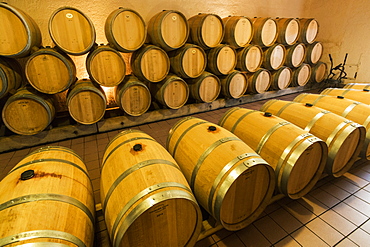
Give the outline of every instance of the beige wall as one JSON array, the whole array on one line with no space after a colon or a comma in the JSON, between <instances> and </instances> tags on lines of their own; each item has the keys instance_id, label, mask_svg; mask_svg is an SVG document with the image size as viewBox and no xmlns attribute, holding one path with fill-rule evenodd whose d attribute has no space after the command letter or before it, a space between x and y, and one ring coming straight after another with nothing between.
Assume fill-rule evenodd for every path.
<instances>
[{"instance_id":1,"label":"beige wall","mask_svg":"<svg viewBox=\"0 0 370 247\"><path fill-rule=\"evenodd\" d=\"M332 54L335 66L343 62L346 53L348 53L346 71L349 77L353 77L357 71L357 80L348 80L349 82L358 81L363 81L370 82L370 26L370 1L366 0L311 0L311 3L307 5L307 14L313 16L319 21L320 27L319 39L323 42L324 48L324 54L322 60L329 63L328 53Z\"/></svg>"}]
</instances>

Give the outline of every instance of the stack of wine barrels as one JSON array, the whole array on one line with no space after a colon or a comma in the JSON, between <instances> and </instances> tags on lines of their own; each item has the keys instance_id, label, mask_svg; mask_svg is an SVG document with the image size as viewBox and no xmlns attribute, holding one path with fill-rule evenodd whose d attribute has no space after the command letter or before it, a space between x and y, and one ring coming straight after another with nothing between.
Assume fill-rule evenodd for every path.
<instances>
[{"instance_id":1,"label":"stack of wine barrels","mask_svg":"<svg viewBox=\"0 0 370 247\"><path fill-rule=\"evenodd\" d=\"M126 8L118 8L110 13L104 22L104 33L108 44L96 44L96 33L94 25L90 18L80 10L72 7L62 7L54 11L49 18L48 31L54 46L43 47L41 33L37 23L25 12L5 3L0 3L1 19L8 23L0 29L4 39L0 47L0 77L1 81L0 98L11 97L19 88L29 84L34 90L26 90L38 98L55 99L53 103L56 112L68 111L72 120L79 124L93 124L103 119L108 105L112 105L104 92L113 91L113 107L118 106L126 115L139 116L151 109L165 108L178 109L189 103L210 103L219 98L237 99L246 94L262 93L268 90L280 90L291 86L304 86L310 79L319 83L326 71L325 65L319 62L322 52L322 44L316 40L319 25L315 19L274 18L249 18L245 16L230 16L222 18L216 14L201 13L188 18L178 10L165 10L156 14L146 23L143 18L137 11ZM85 68L89 78L76 78L79 70L74 62L76 56L86 56ZM32 114L27 114L18 118L24 122L33 122ZM25 58L24 69L17 65L17 58ZM47 125L37 131L15 132L20 134L37 133L43 131ZM3 118L10 115L4 107ZM14 130L13 126L5 119L8 128ZM131 59L125 61L126 54ZM75 100L69 99L76 94Z\"/></svg>"}]
</instances>

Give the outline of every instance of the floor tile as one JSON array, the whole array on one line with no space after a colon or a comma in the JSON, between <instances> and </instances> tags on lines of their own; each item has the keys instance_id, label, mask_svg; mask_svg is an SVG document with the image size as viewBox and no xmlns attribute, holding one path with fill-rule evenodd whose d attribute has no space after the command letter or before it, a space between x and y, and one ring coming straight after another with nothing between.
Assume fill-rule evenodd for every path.
<instances>
[{"instance_id":1,"label":"floor tile","mask_svg":"<svg viewBox=\"0 0 370 247\"><path fill-rule=\"evenodd\" d=\"M233 234L234 232L226 230L227 229L223 229L219 231L214 234L212 234L212 237L215 242L217 242Z\"/></svg>"},{"instance_id":2,"label":"floor tile","mask_svg":"<svg viewBox=\"0 0 370 247\"><path fill-rule=\"evenodd\" d=\"M334 228L341 233L346 236L351 232L356 229L357 226L339 214L333 210L328 210L330 211L326 212L322 215L319 217L329 224Z\"/></svg>"},{"instance_id":3,"label":"floor tile","mask_svg":"<svg viewBox=\"0 0 370 247\"><path fill-rule=\"evenodd\" d=\"M370 234L370 218L369 220L362 225L361 224L361 229L365 231L369 234Z\"/></svg>"},{"instance_id":4,"label":"floor tile","mask_svg":"<svg viewBox=\"0 0 370 247\"><path fill-rule=\"evenodd\" d=\"M208 237L206 238L205 238L197 242L194 247L208 247L215 243L213 239L211 238L213 237Z\"/></svg>"},{"instance_id":5,"label":"floor tile","mask_svg":"<svg viewBox=\"0 0 370 247\"><path fill-rule=\"evenodd\" d=\"M309 195L307 195L303 197L297 200L297 201L313 213L313 214L318 215L322 214L323 213L329 209L330 208L313 197Z\"/></svg>"},{"instance_id":6,"label":"floor tile","mask_svg":"<svg viewBox=\"0 0 370 247\"><path fill-rule=\"evenodd\" d=\"M368 182L370 182L370 169L366 171L367 170L361 169L357 169L354 171L350 171L350 173L363 179L367 181Z\"/></svg>"},{"instance_id":7,"label":"floor tile","mask_svg":"<svg viewBox=\"0 0 370 247\"><path fill-rule=\"evenodd\" d=\"M357 197L368 203L370 203L370 192L363 189L361 190L360 190L353 195Z\"/></svg>"},{"instance_id":8,"label":"floor tile","mask_svg":"<svg viewBox=\"0 0 370 247\"><path fill-rule=\"evenodd\" d=\"M327 206L328 208L332 207L341 201L337 198L328 193L320 188L318 188L313 191L310 192L309 195L316 199Z\"/></svg>"},{"instance_id":9,"label":"floor tile","mask_svg":"<svg viewBox=\"0 0 370 247\"><path fill-rule=\"evenodd\" d=\"M316 235L309 229L307 227L303 226L303 227L292 233L291 235L300 245L305 246L325 247L330 245L325 243L325 242Z\"/></svg>"},{"instance_id":10,"label":"floor tile","mask_svg":"<svg viewBox=\"0 0 370 247\"><path fill-rule=\"evenodd\" d=\"M356 185L343 178L339 178L331 182L335 185L350 193L354 193L361 189Z\"/></svg>"},{"instance_id":11,"label":"floor tile","mask_svg":"<svg viewBox=\"0 0 370 247\"><path fill-rule=\"evenodd\" d=\"M352 233L352 234L348 236L348 238L358 245L362 247L363 246L369 246L370 240L370 235L366 232L361 229L357 229L357 230Z\"/></svg>"},{"instance_id":12,"label":"floor tile","mask_svg":"<svg viewBox=\"0 0 370 247\"><path fill-rule=\"evenodd\" d=\"M354 242L347 238L344 239L336 245L334 246L337 247L358 247L360 246L354 243Z\"/></svg>"},{"instance_id":13,"label":"floor tile","mask_svg":"<svg viewBox=\"0 0 370 247\"><path fill-rule=\"evenodd\" d=\"M369 182L367 180L363 179L360 177L354 174L352 174L349 172L348 172L343 175L344 179L345 178L350 182L354 184L359 187L363 187L367 185Z\"/></svg>"},{"instance_id":14,"label":"floor tile","mask_svg":"<svg viewBox=\"0 0 370 247\"><path fill-rule=\"evenodd\" d=\"M306 227L308 228L317 235L328 244L331 246L335 245L335 244L345 237L341 234L331 226L321 219L320 218L316 218L307 224Z\"/></svg>"},{"instance_id":15,"label":"floor tile","mask_svg":"<svg viewBox=\"0 0 370 247\"><path fill-rule=\"evenodd\" d=\"M259 247L263 247L270 246L271 244L253 224L252 224L241 230L236 233L243 243L247 246Z\"/></svg>"},{"instance_id":16,"label":"floor tile","mask_svg":"<svg viewBox=\"0 0 370 247\"><path fill-rule=\"evenodd\" d=\"M313 213L297 201L294 201L284 206L283 207L291 214L296 218L302 223L305 224L316 217Z\"/></svg>"},{"instance_id":17,"label":"floor tile","mask_svg":"<svg viewBox=\"0 0 370 247\"><path fill-rule=\"evenodd\" d=\"M290 236L288 236L286 237L278 242L279 243L274 244L274 247L300 247L301 245L295 240Z\"/></svg>"},{"instance_id":18,"label":"floor tile","mask_svg":"<svg viewBox=\"0 0 370 247\"><path fill-rule=\"evenodd\" d=\"M276 223L288 233L290 233L296 230L302 226L302 223L299 221L283 208L281 208L268 215L276 222Z\"/></svg>"},{"instance_id":19,"label":"floor tile","mask_svg":"<svg viewBox=\"0 0 370 247\"><path fill-rule=\"evenodd\" d=\"M350 193L335 185L331 183L328 183L323 186L319 188L327 192L333 196L340 200L344 200L346 198L351 195Z\"/></svg>"},{"instance_id":20,"label":"floor tile","mask_svg":"<svg viewBox=\"0 0 370 247\"><path fill-rule=\"evenodd\" d=\"M267 216L264 217L258 220L253 223L256 228L272 243L275 243L284 238L287 234L277 223L273 221L271 217Z\"/></svg>"},{"instance_id":21,"label":"floor tile","mask_svg":"<svg viewBox=\"0 0 370 247\"><path fill-rule=\"evenodd\" d=\"M234 246L242 247L247 246L236 236L235 232L234 234L218 242L217 241L217 246L220 247L236 247Z\"/></svg>"},{"instance_id":22,"label":"floor tile","mask_svg":"<svg viewBox=\"0 0 370 247\"><path fill-rule=\"evenodd\" d=\"M347 204L345 203L341 203L334 207L333 210L347 219L353 223L358 226L365 222L367 219L367 217L353 208Z\"/></svg>"},{"instance_id":23,"label":"floor tile","mask_svg":"<svg viewBox=\"0 0 370 247\"><path fill-rule=\"evenodd\" d=\"M366 215L370 216L370 204L355 196L350 196L352 197L347 198L344 202L354 208L358 211Z\"/></svg>"}]
</instances>

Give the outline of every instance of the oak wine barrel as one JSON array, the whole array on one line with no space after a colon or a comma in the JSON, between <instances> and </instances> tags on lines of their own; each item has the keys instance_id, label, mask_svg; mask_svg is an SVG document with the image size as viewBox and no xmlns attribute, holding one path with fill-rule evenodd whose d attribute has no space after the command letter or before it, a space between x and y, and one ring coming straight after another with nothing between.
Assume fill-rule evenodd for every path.
<instances>
[{"instance_id":1,"label":"oak wine barrel","mask_svg":"<svg viewBox=\"0 0 370 247\"><path fill-rule=\"evenodd\" d=\"M284 46L281 44L275 44L271 46L263 49L263 58L262 67L269 70L277 70L283 66L285 61L286 54L286 50Z\"/></svg>"},{"instance_id":2,"label":"oak wine barrel","mask_svg":"<svg viewBox=\"0 0 370 247\"><path fill-rule=\"evenodd\" d=\"M192 44L187 43L182 47L174 51L168 53L170 61L170 71L185 79L186 78L195 78L200 76L204 71L206 67L207 63L207 56L203 49L199 46Z\"/></svg>"},{"instance_id":3,"label":"oak wine barrel","mask_svg":"<svg viewBox=\"0 0 370 247\"><path fill-rule=\"evenodd\" d=\"M72 85L68 91L67 96L67 102L68 110L70 115L76 122L87 125L95 123L102 119L105 113L107 103L105 94L100 86L87 79L83 79L77 81Z\"/></svg>"},{"instance_id":4,"label":"oak wine barrel","mask_svg":"<svg viewBox=\"0 0 370 247\"><path fill-rule=\"evenodd\" d=\"M51 96L40 93L30 86L28 85L17 90L16 93L8 98L2 110L2 118L4 123L12 132L23 135L34 135L42 131L47 128L54 118L55 114L55 108Z\"/></svg>"},{"instance_id":5,"label":"oak wine barrel","mask_svg":"<svg viewBox=\"0 0 370 247\"><path fill-rule=\"evenodd\" d=\"M221 83L219 78L215 75L211 73L205 71L198 77L193 79L185 80L188 84L189 90L189 98L195 99L198 102L203 102L208 103L212 102L217 99L221 91Z\"/></svg>"},{"instance_id":6,"label":"oak wine barrel","mask_svg":"<svg viewBox=\"0 0 370 247\"><path fill-rule=\"evenodd\" d=\"M304 61L306 52L306 46L302 43L297 43L289 47L286 47L286 50L285 65L291 68L296 68L300 66L301 66Z\"/></svg>"},{"instance_id":7,"label":"oak wine barrel","mask_svg":"<svg viewBox=\"0 0 370 247\"><path fill-rule=\"evenodd\" d=\"M49 20L48 29L51 37L56 46L68 54L75 55L82 55L88 53L95 43L96 35L95 28L91 20L81 11L75 8L71 7L61 7L53 12Z\"/></svg>"},{"instance_id":8,"label":"oak wine barrel","mask_svg":"<svg viewBox=\"0 0 370 247\"><path fill-rule=\"evenodd\" d=\"M274 173L272 167L258 155L246 144L234 135L222 127L198 118L186 117L177 122L170 130L166 145L167 149L175 159L179 165L191 187L198 201L226 230L235 231L243 228L250 224L261 214L271 198L275 185Z\"/></svg>"},{"instance_id":9,"label":"oak wine barrel","mask_svg":"<svg viewBox=\"0 0 370 247\"><path fill-rule=\"evenodd\" d=\"M294 18L276 18L277 25L278 29L277 42L286 46L290 46L295 44L298 39L299 36L300 26L299 20Z\"/></svg>"},{"instance_id":10,"label":"oak wine barrel","mask_svg":"<svg viewBox=\"0 0 370 247\"><path fill-rule=\"evenodd\" d=\"M323 81L327 75L327 67L326 63L322 62L317 62L316 64L312 66L311 74L310 79L310 81L315 83L319 83Z\"/></svg>"},{"instance_id":11,"label":"oak wine barrel","mask_svg":"<svg viewBox=\"0 0 370 247\"><path fill-rule=\"evenodd\" d=\"M360 156L370 160L370 106L362 103L347 99L342 96L336 96L313 94L303 93L299 95L293 100L296 102L308 103L313 105L330 111L343 117L362 125L366 128L366 136L365 143L363 147Z\"/></svg>"},{"instance_id":12,"label":"oak wine barrel","mask_svg":"<svg viewBox=\"0 0 370 247\"><path fill-rule=\"evenodd\" d=\"M102 160L100 189L103 210L107 227L113 246L193 246L200 234L202 217L200 209L188 184L177 163L164 147L146 133L138 130L125 130L114 137L107 146Z\"/></svg>"},{"instance_id":13,"label":"oak wine barrel","mask_svg":"<svg viewBox=\"0 0 370 247\"><path fill-rule=\"evenodd\" d=\"M46 48L41 48L34 52L28 59L25 66L25 74L29 83L33 87L40 92L47 94L54 94L62 92L68 89L72 83L76 81L76 68L75 64L71 58L66 54L62 51L55 48L45 47Z\"/></svg>"},{"instance_id":14,"label":"oak wine barrel","mask_svg":"<svg viewBox=\"0 0 370 247\"><path fill-rule=\"evenodd\" d=\"M42 41L41 32L38 26L34 20L27 14L23 11L15 7L4 2L0 2L0 29L1 37L0 56L3 56L16 58L25 57L29 55L33 47L37 47L41 46Z\"/></svg>"},{"instance_id":15,"label":"oak wine barrel","mask_svg":"<svg viewBox=\"0 0 370 247\"><path fill-rule=\"evenodd\" d=\"M140 80L148 82L157 83L165 79L169 72L170 66L170 62L169 58L167 54L164 50L157 46L151 45L143 45L142 47L134 52L131 57L131 64L132 70L135 76L137 76Z\"/></svg>"},{"instance_id":16,"label":"oak wine barrel","mask_svg":"<svg viewBox=\"0 0 370 247\"><path fill-rule=\"evenodd\" d=\"M197 45L201 47L205 50L216 47L221 44L225 33L225 29L222 20L218 15L214 14L204 14L200 13L188 19L189 29L190 30L189 35L188 43L192 43Z\"/></svg>"},{"instance_id":17,"label":"oak wine barrel","mask_svg":"<svg viewBox=\"0 0 370 247\"><path fill-rule=\"evenodd\" d=\"M241 72L237 70L234 70L229 74L225 76L219 76L221 84L221 93L224 97L228 98L232 98L236 99L242 97L245 93L248 87L248 80L244 73Z\"/></svg>"},{"instance_id":18,"label":"oak wine barrel","mask_svg":"<svg viewBox=\"0 0 370 247\"><path fill-rule=\"evenodd\" d=\"M258 45L262 47L267 47L272 46L275 42L277 38L278 34L278 27L276 22L274 19L267 17L269 18L254 18L253 21L253 25L254 33L252 41L252 43Z\"/></svg>"},{"instance_id":19,"label":"oak wine barrel","mask_svg":"<svg viewBox=\"0 0 370 247\"><path fill-rule=\"evenodd\" d=\"M153 97L162 105L169 108L174 109L178 109L182 107L187 101L189 97L189 88L186 82L182 78L172 74L169 74L164 80L158 83L153 83L149 84L149 88Z\"/></svg>"},{"instance_id":20,"label":"oak wine barrel","mask_svg":"<svg viewBox=\"0 0 370 247\"><path fill-rule=\"evenodd\" d=\"M295 69L292 69L293 72L292 76L292 80L291 85L294 86L304 86L309 82L311 75L311 66L308 64L303 63L302 65Z\"/></svg>"},{"instance_id":21,"label":"oak wine barrel","mask_svg":"<svg viewBox=\"0 0 370 247\"><path fill-rule=\"evenodd\" d=\"M270 100L261 107L261 111L269 112L288 121L309 132L319 138L325 141L328 147L328 158L326 163L325 172L330 175L336 177L341 176L349 170L357 159L363 145L365 139L366 131L364 127L336 114L318 107L308 104L287 101L277 100Z\"/></svg>"},{"instance_id":22,"label":"oak wine barrel","mask_svg":"<svg viewBox=\"0 0 370 247\"><path fill-rule=\"evenodd\" d=\"M344 85L344 88L349 89L354 89L361 90L366 89L370 90L370 83L360 83L356 82L354 83L348 83Z\"/></svg>"},{"instance_id":23,"label":"oak wine barrel","mask_svg":"<svg viewBox=\"0 0 370 247\"><path fill-rule=\"evenodd\" d=\"M139 13L134 10L120 7L120 8L110 13L105 22L104 31L109 44L119 51L128 53L135 51L141 47L144 43L146 39L147 35L147 29L146 24L144 20Z\"/></svg>"},{"instance_id":24,"label":"oak wine barrel","mask_svg":"<svg viewBox=\"0 0 370 247\"><path fill-rule=\"evenodd\" d=\"M300 30L299 41L305 44L311 44L316 40L318 33L319 29L319 25L317 20L313 18L301 18L299 19L300 23Z\"/></svg>"},{"instance_id":25,"label":"oak wine barrel","mask_svg":"<svg viewBox=\"0 0 370 247\"><path fill-rule=\"evenodd\" d=\"M290 84L292 80L292 71L289 67L283 66L281 68L275 71L271 71L271 84L270 88L275 90L279 90L286 89Z\"/></svg>"},{"instance_id":26,"label":"oak wine barrel","mask_svg":"<svg viewBox=\"0 0 370 247\"><path fill-rule=\"evenodd\" d=\"M259 46L250 44L243 48L236 51L237 53L237 60L236 69L247 72L256 72L261 67L263 59L263 52L261 48Z\"/></svg>"},{"instance_id":27,"label":"oak wine barrel","mask_svg":"<svg viewBox=\"0 0 370 247\"><path fill-rule=\"evenodd\" d=\"M339 96L343 96L346 98L356 101L366 104L370 104L370 97L369 91L368 89L358 90L354 89L338 88L325 88L320 94L326 95Z\"/></svg>"},{"instance_id":28,"label":"oak wine barrel","mask_svg":"<svg viewBox=\"0 0 370 247\"><path fill-rule=\"evenodd\" d=\"M251 41L253 37L253 24L251 20L247 17L243 16L230 16L222 19L225 28L225 32L223 40L223 42L227 44L236 49L244 47L248 45Z\"/></svg>"},{"instance_id":29,"label":"oak wine barrel","mask_svg":"<svg viewBox=\"0 0 370 247\"><path fill-rule=\"evenodd\" d=\"M149 89L146 84L137 79L134 75L129 75L125 77L122 83L115 87L115 101L122 110L129 115L134 116L139 116L145 113L149 108L151 104L151 95Z\"/></svg>"},{"instance_id":30,"label":"oak wine barrel","mask_svg":"<svg viewBox=\"0 0 370 247\"><path fill-rule=\"evenodd\" d=\"M79 246L92 247L94 238L95 208L92 184L85 165L80 157L73 151L65 147L42 147L28 155L15 166L0 183L0 218L0 246Z\"/></svg>"},{"instance_id":31,"label":"oak wine barrel","mask_svg":"<svg viewBox=\"0 0 370 247\"><path fill-rule=\"evenodd\" d=\"M321 59L323 52L323 46L321 42L316 41L311 44L309 44L305 47L307 48L306 50L305 63L314 64L315 64Z\"/></svg>"},{"instance_id":32,"label":"oak wine barrel","mask_svg":"<svg viewBox=\"0 0 370 247\"><path fill-rule=\"evenodd\" d=\"M235 107L226 112L221 119L219 124L233 133L237 136L253 149L275 169L277 191L293 199L297 199L303 196L309 192L320 178L324 169L328 154L326 144L320 139L292 124L270 113Z\"/></svg>"},{"instance_id":33,"label":"oak wine barrel","mask_svg":"<svg viewBox=\"0 0 370 247\"><path fill-rule=\"evenodd\" d=\"M151 43L164 49L166 52L177 49L183 46L187 40L189 35L189 25L187 20L185 16L181 12L174 10L164 10L153 16L149 21L147 30L149 39Z\"/></svg>"},{"instance_id":34,"label":"oak wine barrel","mask_svg":"<svg viewBox=\"0 0 370 247\"><path fill-rule=\"evenodd\" d=\"M22 69L18 61L14 58L0 57L0 99L8 95L8 93L12 93L14 94L18 88L22 85L23 74Z\"/></svg>"},{"instance_id":35,"label":"oak wine barrel","mask_svg":"<svg viewBox=\"0 0 370 247\"><path fill-rule=\"evenodd\" d=\"M126 65L124 59L118 51L111 47L106 45L102 45L92 48L92 49L87 56L86 61L86 69L88 73L91 80L103 86L107 87L111 87L119 85L124 79L126 74Z\"/></svg>"},{"instance_id":36,"label":"oak wine barrel","mask_svg":"<svg viewBox=\"0 0 370 247\"><path fill-rule=\"evenodd\" d=\"M212 48L206 51L207 53L207 66L206 70L216 75L226 75L230 73L230 72L234 70L237 62L236 52L231 46L224 44L222 44L214 48Z\"/></svg>"},{"instance_id":37,"label":"oak wine barrel","mask_svg":"<svg viewBox=\"0 0 370 247\"><path fill-rule=\"evenodd\" d=\"M266 92L269 88L271 84L271 72L266 69L262 68L253 73L247 73L246 75L248 79L248 83L247 92L250 93L262 93Z\"/></svg>"}]
</instances>

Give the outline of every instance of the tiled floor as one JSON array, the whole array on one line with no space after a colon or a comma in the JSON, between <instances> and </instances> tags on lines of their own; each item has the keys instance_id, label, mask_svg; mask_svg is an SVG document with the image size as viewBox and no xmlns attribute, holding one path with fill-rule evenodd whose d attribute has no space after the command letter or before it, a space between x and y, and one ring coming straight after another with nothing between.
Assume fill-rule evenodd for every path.
<instances>
[{"instance_id":1,"label":"tiled floor","mask_svg":"<svg viewBox=\"0 0 370 247\"><path fill-rule=\"evenodd\" d=\"M359 160L352 169L340 178L327 177L320 180L312 191L301 199L295 200L284 198L270 204L257 220L246 228L237 232L220 231L199 241L195 246L200 247L206 246L219 247L229 246L233 247L252 246L340 246L348 247L353 246L370 246L370 162ZM96 203L100 203L99 187L100 177L100 165L105 147L112 138L122 130L53 143L48 145L58 145L70 148L79 154L87 165L93 185ZM138 126L132 129L139 129L147 133L164 146L170 128L181 118L177 118ZM21 150L0 154L0 180L5 177L9 170L28 154L39 147L34 147ZM102 215L98 211L96 229L95 246L109 246L107 234ZM229 109L221 109L193 115L217 124L221 117ZM240 106L252 109L259 109L265 101L260 101ZM296 94L279 97L284 100L292 100Z\"/></svg>"}]
</instances>

